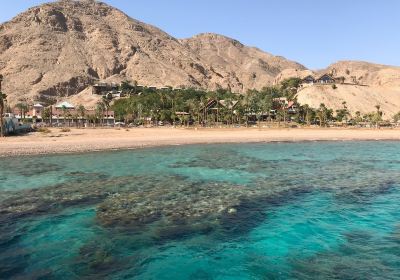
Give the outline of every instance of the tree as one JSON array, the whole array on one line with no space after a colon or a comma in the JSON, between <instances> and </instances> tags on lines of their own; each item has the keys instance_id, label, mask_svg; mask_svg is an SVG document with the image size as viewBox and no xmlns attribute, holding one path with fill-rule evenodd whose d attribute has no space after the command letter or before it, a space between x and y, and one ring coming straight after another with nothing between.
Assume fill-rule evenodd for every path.
<instances>
[{"instance_id":1,"label":"tree","mask_svg":"<svg viewBox=\"0 0 400 280\"><path fill-rule=\"evenodd\" d=\"M336 110L336 117L338 121L343 122L341 121L346 121L347 123L348 118L350 115L350 113L347 108L346 101L344 101L342 102L343 108L341 109Z\"/></svg>"},{"instance_id":2,"label":"tree","mask_svg":"<svg viewBox=\"0 0 400 280\"><path fill-rule=\"evenodd\" d=\"M393 116L393 118L394 122L398 123L400 120L400 112L399 112L397 113Z\"/></svg>"},{"instance_id":3,"label":"tree","mask_svg":"<svg viewBox=\"0 0 400 280\"><path fill-rule=\"evenodd\" d=\"M4 119L3 119L5 103L7 96L8 95L6 95L0 91L0 137L4 137ZM2 78L3 77L0 77L1 80ZM1 81L0 82L1 84Z\"/></svg>"},{"instance_id":4,"label":"tree","mask_svg":"<svg viewBox=\"0 0 400 280\"><path fill-rule=\"evenodd\" d=\"M302 79L295 77L290 78L286 79L281 82L281 89L284 91L294 89L298 89L300 86L302 82Z\"/></svg>"},{"instance_id":5,"label":"tree","mask_svg":"<svg viewBox=\"0 0 400 280\"><path fill-rule=\"evenodd\" d=\"M67 116L68 118L68 110L66 106L64 104L61 109L62 109L64 121L64 125L65 127Z\"/></svg>"},{"instance_id":6,"label":"tree","mask_svg":"<svg viewBox=\"0 0 400 280\"><path fill-rule=\"evenodd\" d=\"M317 113L317 118L319 119L320 125L321 126L326 126L327 122L332 119L332 109L328 109L324 103L321 103Z\"/></svg>"},{"instance_id":7,"label":"tree","mask_svg":"<svg viewBox=\"0 0 400 280\"><path fill-rule=\"evenodd\" d=\"M95 115L96 119L97 119L101 120L102 126L103 124L103 120L105 108L104 103L100 101L98 101L96 105Z\"/></svg>"},{"instance_id":8,"label":"tree","mask_svg":"<svg viewBox=\"0 0 400 280\"><path fill-rule=\"evenodd\" d=\"M377 110L372 120L374 124L378 127L379 127L379 125L382 120L383 112L379 109L381 109L381 107L378 103L378 105L375 105L375 107Z\"/></svg>"},{"instance_id":9,"label":"tree","mask_svg":"<svg viewBox=\"0 0 400 280\"><path fill-rule=\"evenodd\" d=\"M86 107L85 109L84 105L79 105L77 109L78 115L80 118L80 120L81 124L84 118L85 120L86 111Z\"/></svg>"},{"instance_id":10,"label":"tree","mask_svg":"<svg viewBox=\"0 0 400 280\"><path fill-rule=\"evenodd\" d=\"M108 120L108 113L110 108L110 104L112 97L111 98L108 96L103 96L102 98L103 108L105 109L106 113L106 117ZM103 117L103 126L104 124L104 115ZM106 122L108 122L107 120Z\"/></svg>"},{"instance_id":11,"label":"tree","mask_svg":"<svg viewBox=\"0 0 400 280\"><path fill-rule=\"evenodd\" d=\"M356 111L355 114L354 122L357 123L359 123L363 121L363 119L361 115L361 112L360 111Z\"/></svg>"},{"instance_id":12,"label":"tree","mask_svg":"<svg viewBox=\"0 0 400 280\"><path fill-rule=\"evenodd\" d=\"M51 115L51 111L50 108L44 108L42 115L43 120L45 121L50 120Z\"/></svg>"}]
</instances>

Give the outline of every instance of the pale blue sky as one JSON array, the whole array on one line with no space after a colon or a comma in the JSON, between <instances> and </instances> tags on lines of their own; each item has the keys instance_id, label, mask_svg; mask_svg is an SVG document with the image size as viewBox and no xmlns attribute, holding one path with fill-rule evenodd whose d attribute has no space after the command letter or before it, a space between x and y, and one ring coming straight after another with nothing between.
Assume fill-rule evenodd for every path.
<instances>
[{"instance_id":1,"label":"pale blue sky","mask_svg":"<svg viewBox=\"0 0 400 280\"><path fill-rule=\"evenodd\" d=\"M190 37L198 33L207 32L219 33L237 39L247 45L256 46L261 49L276 55L281 55L299 62L312 69L323 68L338 60L362 60L400 66L400 0L334 0L330 1L308 0L142 0L138 1L120 0L106 0L103 1L120 9L132 17L159 27L173 36L180 38ZM2 1L2 6L0 10L0 21L3 22L32 6L49 1L33 0Z\"/></svg>"}]
</instances>

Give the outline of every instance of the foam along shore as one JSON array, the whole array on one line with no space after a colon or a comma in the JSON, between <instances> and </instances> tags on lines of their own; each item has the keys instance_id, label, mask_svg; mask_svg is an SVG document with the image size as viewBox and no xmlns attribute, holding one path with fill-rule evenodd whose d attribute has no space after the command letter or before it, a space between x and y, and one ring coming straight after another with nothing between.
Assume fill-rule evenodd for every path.
<instances>
[{"instance_id":1,"label":"foam along shore","mask_svg":"<svg viewBox=\"0 0 400 280\"><path fill-rule=\"evenodd\" d=\"M191 128L132 128L128 130L123 128L119 129L76 129L72 128L70 132L63 132L58 128L52 128L49 133L36 132L21 136L17 136L0 139L0 156L49 154L60 153L76 153L120 149L128 149L157 146L193 144L222 143L241 143L285 141L319 141L382 140L400 140L400 129L368 129L322 128L267 129L251 128L221 128L207 129L201 128L197 129Z\"/></svg>"}]
</instances>

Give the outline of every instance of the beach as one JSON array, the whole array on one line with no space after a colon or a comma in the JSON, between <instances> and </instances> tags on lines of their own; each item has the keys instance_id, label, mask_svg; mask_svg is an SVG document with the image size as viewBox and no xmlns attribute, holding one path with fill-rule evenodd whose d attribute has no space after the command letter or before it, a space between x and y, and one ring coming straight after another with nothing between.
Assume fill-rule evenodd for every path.
<instances>
[{"instance_id":1,"label":"beach","mask_svg":"<svg viewBox=\"0 0 400 280\"><path fill-rule=\"evenodd\" d=\"M94 129L90 128L81 129L73 128L68 132L63 132L58 128L52 128L49 133L34 132L25 135L8 137L0 140L0 156L36 155L41 154L76 153L122 149L131 149L158 146L198 144L276 142L319 141L352 141L400 140L400 129L364 129L330 128L294 128L290 129L278 128L274 129L268 128L215 128L211 129L199 128L171 128L161 127L159 128L142 128L118 129L114 128L104 129L98 128Z\"/></svg>"}]
</instances>

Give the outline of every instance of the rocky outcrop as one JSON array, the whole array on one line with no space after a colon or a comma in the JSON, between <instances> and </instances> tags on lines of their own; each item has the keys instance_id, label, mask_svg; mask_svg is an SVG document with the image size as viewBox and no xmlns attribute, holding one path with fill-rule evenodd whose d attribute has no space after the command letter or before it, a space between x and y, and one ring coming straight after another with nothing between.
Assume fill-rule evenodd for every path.
<instances>
[{"instance_id":1,"label":"rocky outcrop","mask_svg":"<svg viewBox=\"0 0 400 280\"><path fill-rule=\"evenodd\" d=\"M228 88L241 93L251 88L260 88L271 82L276 74L286 68L304 69L303 66L243 45L236 40L213 34L203 34L187 40L178 40L157 28L130 18L122 12L101 2L64 0L32 8L0 26L0 72L5 76L4 90L9 96L10 103L15 103L22 98L39 100L50 103L69 95L74 95L98 79L118 81L126 80L136 80L140 84L149 86L198 87L211 90L219 88Z\"/></svg>"}]
</instances>

